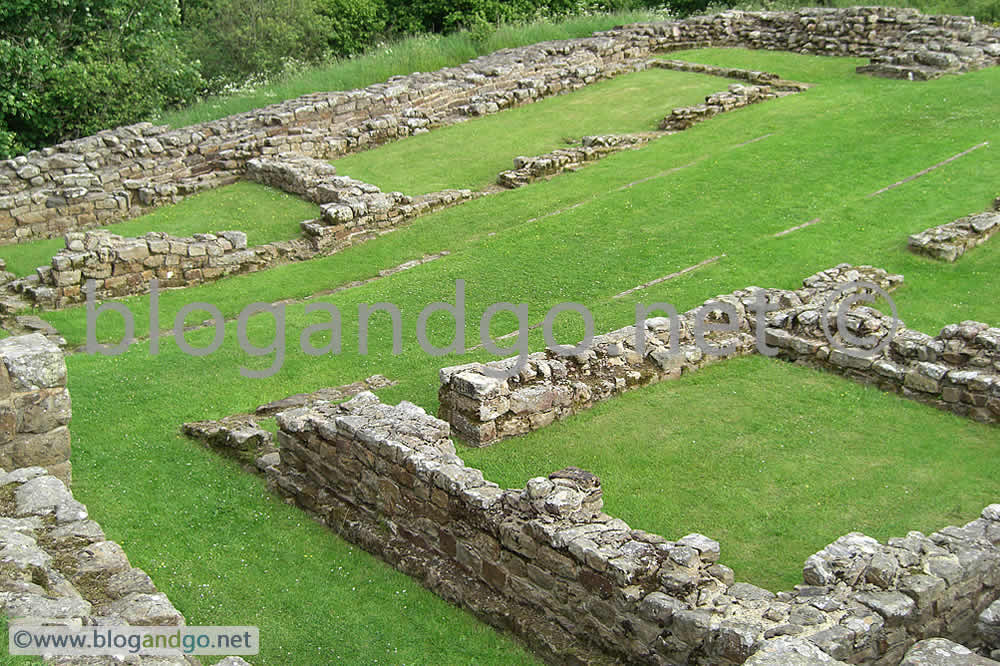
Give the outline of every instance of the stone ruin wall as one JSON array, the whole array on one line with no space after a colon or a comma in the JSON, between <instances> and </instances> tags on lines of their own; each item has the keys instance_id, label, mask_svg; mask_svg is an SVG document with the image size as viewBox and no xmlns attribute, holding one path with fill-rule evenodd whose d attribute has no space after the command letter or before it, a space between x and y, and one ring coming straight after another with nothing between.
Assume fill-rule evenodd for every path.
<instances>
[{"instance_id":1,"label":"stone ruin wall","mask_svg":"<svg viewBox=\"0 0 1000 666\"><path fill-rule=\"evenodd\" d=\"M185 619L142 569L132 566L120 544L107 538L101 527L69 490L71 478L69 425L71 410L64 353L53 343L38 333L0 340L0 564L0 608L14 632L17 624L81 627L107 625L185 625ZM197 666L201 661L190 657L131 657L127 663L154 666ZM62 657L45 661L65 665L107 663L109 658L87 657ZM246 661L231 656L221 662L230 666L248 666Z\"/></svg>"},{"instance_id":2,"label":"stone ruin wall","mask_svg":"<svg viewBox=\"0 0 1000 666\"><path fill-rule=\"evenodd\" d=\"M967 216L946 224L940 225L909 236L907 246L910 251L944 261L954 262L970 250L988 241L1000 228L1000 198L994 204L994 210Z\"/></svg>"},{"instance_id":3,"label":"stone ruin wall","mask_svg":"<svg viewBox=\"0 0 1000 666\"><path fill-rule=\"evenodd\" d=\"M300 196L320 206L321 218L302 222L302 231L318 253L331 253L386 231L419 216L475 198L476 194L467 189L447 190L416 196L409 196L399 192L383 192L375 185L336 174L336 168L324 161L306 157L285 155L278 158L259 158L248 161L246 177L250 180Z\"/></svg>"},{"instance_id":4,"label":"stone ruin wall","mask_svg":"<svg viewBox=\"0 0 1000 666\"><path fill-rule=\"evenodd\" d=\"M696 533L674 540L637 530L604 512L600 479L574 467L528 481L524 489L503 490L457 457L448 426L413 404L383 405L373 394L364 393L346 403L293 409L278 414L280 462L265 469L274 487L335 530L418 579L449 601L460 604L494 625L514 631L552 663L606 663L691 664L721 666L744 663L788 664L788 654L811 655L809 663L898 664L913 642L941 634L975 647L996 633L994 613L984 612L1000 595L1000 505L989 505L977 520L926 536L916 531L882 544L856 532L841 538L806 560L803 585L778 594L735 580L734 571L720 563L720 544ZM763 661L763 655L776 653L777 661Z\"/></svg>"},{"instance_id":5,"label":"stone ruin wall","mask_svg":"<svg viewBox=\"0 0 1000 666\"><path fill-rule=\"evenodd\" d=\"M461 66L403 76L359 90L312 94L257 110L175 130L142 123L59 144L0 163L0 242L19 242L107 224L136 215L204 189L234 182L245 174L249 159L287 154L327 159L447 124L579 88L590 83L648 67L648 57L656 51L705 45L730 46L873 58L873 66L860 69L885 76L924 78L994 65L1000 57L1000 31L980 26L971 18L921 15L911 9L866 8L804 9L791 12L727 12L714 16L619 28L587 38L543 43L486 55Z\"/></svg>"},{"instance_id":6,"label":"stone ruin wall","mask_svg":"<svg viewBox=\"0 0 1000 666\"><path fill-rule=\"evenodd\" d=\"M779 358L816 367L842 375L859 383L871 385L958 415L989 424L1000 424L1000 329L981 322L965 321L944 327L936 337L903 327L890 339L886 348L874 357L831 349L812 310L791 311L783 328L767 328L766 335L767 343L779 349ZM893 326L890 318L871 308L858 308L849 321L865 335L888 336Z\"/></svg>"},{"instance_id":7,"label":"stone ruin wall","mask_svg":"<svg viewBox=\"0 0 1000 666\"><path fill-rule=\"evenodd\" d=\"M303 234L300 238L247 247L247 235L240 231L223 231L180 237L152 231L139 238L127 238L101 230L66 233L66 248L54 255L49 265L37 268L35 275L13 281L8 288L36 306L59 308L86 301L86 283L93 281L96 300L147 293L152 279L157 279L159 288L187 287L232 275L258 271L289 261L299 261L331 254L396 228L418 216L474 198L470 190L450 190L412 197L396 192L384 193L374 185L337 175L334 167L320 160L298 157L283 160L255 159L249 162L248 178L320 203L321 217L300 223Z\"/></svg>"},{"instance_id":8,"label":"stone ruin wall","mask_svg":"<svg viewBox=\"0 0 1000 666\"><path fill-rule=\"evenodd\" d=\"M474 446L486 446L498 440L539 429L633 388L695 372L711 362L759 352L758 338L780 359L817 367L986 423L1000 423L1000 329L973 321L945 327L937 337L907 328L869 307L853 307L845 319L852 336L873 338L872 345L882 347L877 354L859 353L834 330L841 350L833 347L822 329L821 313L837 311L836 289L849 282L869 281L888 293L902 282L902 277L869 267L854 268L845 264L804 279L804 288L794 291L753 287L723 295L678 316L676 344L670 340L671 328L669 317L648 317L644 354L636 350L634 325L595 337L587 350L575 356L561 356L551 349L529 355L520 373L504 381L486 376L484 369L505 372L516 364L517 358L444 368L440 371L439 416L450 423L455 433ZM705 342L719 349L732 345L725 354L711 355L694 337L694 323L700 309L715 310L706 320L709 324L726 324L729 315L722 316L720 305L731 307L736 314L732 332L707 332ZM773 309L765 314L761 332L755 307L761 298Z\"/></svg>"},{"instance_id":9,"label":"stone ruin wall","mask_svg":"<svg viewBox=\"0 0 1000 666\"><path fill-rule=\"evenodd\" d=\"M0 164L0 240L11 242L53 236L138 215L201 190L234 182L244 174L249 159L287 154L329 159L469 117L490 113L545 96L577 89L592 82L644 67L640 52L626 41L597 37L530 46L487 56L458 67L401 76L359 90L313 94L239 115L175 130L144 123L120 128L33 152Z\"/></svg>"},{"instance_id":10,"label":"stone ruin wall","mask_svg":"<svg viewBox=\"0 0 1000 666\"><path fill-rule=\"evenodd\" d=\"M517 156L513 162L513 169L503 171L499 173L496 182L500 186L510 189L515 189L564 172L577 170L587 164L624 150L639 148L656 136L651 134L603 135L585 136L580 139L580 146L562 148L536 156Z\"/></svg>"},{"instance_id":11,"label":"stone ruin wall","mask_svg":"<svg viewBox=\"0 0 1000 666\"><path fill-rule=\"evenodd\" d=\"M635 346L635 326L629 326L594 338L589 348L574 356L561 356L551 350L529 354L520 372L505 380L488 377L483 369L507 373L511 371L518 358L448 367L440 370L439 416L450 423L455 433L474 446L484 446L498 440L542 428L628 390L693 372L713 362L753 353L755 344L743 307L736 324L739 329L730 333L706 333L705 340L717 348L731 347L726 354L707 355L694 339L694 324L699 307L678 316L676 355L670 352L670 323L667 317L650 317L646 322L645 353L640 355ZM714 299L740 307L737 293ZM726 323L722 317L708 319L711 323Z\"/></svg>"},{"instance_id":12,"label":"stone ruin wall","mask_svg":"<svg viewBox=\"0 0 1000 666\"><path fill-rule=\"evenodd\" d=\"M248 248L244 232L227 231L183 237L177 237L158 232L150 232L139 238L126 238L99 230L83 232L69 232L66 236L67 248L53 256L51 265L37 268L38 280L15 283L14 288L27 297L33 304L53 309L84 301L86 297L85 285L92 280L94 287L94 299L101 300L149 291L151 280L156 279L160 288L185 287L229 275L255 271L268 266L277 260L277 252L267 252L267 248Z\"/></svg>"},{"instance_id":13,"label":"stone ruin wall","mask_svg":"<svg viewBox=\"0 0 1000 666\"><path fill-rule=\"evenodd\" d=\"M12 633L19 624L75 627L109 625L157 625L184 626L185 619L142 569L132 566L121 545L107 538L100 525L90 517L86 507L75 499L62 480L48 474L43 467L30 466L0 474L0 610L8 619ZM127 663L163 666L195 666L201 662L189 657L133 658ZM56 661L49 659L45 663L76 664L114 663L110 657L61 657Z\"/></svg>"},{"instance_id":14,"label":"stone ruin wall","mask_svg":"<svg viewBox=\"0 0 1000 666\"><path fill-rule=\"evenodd\" d=\"M0 339L0 469L9 470L26 467L42 467L44 471L67 485L71 483L70 440L68 425L71 418L71 401L67 387L67 373L63 354L59 347L42 335L36 334Z\"/></svg>"}]
</instances>

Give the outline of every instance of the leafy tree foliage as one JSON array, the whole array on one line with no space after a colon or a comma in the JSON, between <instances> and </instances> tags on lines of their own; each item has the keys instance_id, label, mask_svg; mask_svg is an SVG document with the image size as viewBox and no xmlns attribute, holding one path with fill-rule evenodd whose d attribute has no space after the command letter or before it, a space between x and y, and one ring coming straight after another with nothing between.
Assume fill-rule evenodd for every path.
<instances>
[{"instance_id":1,"label":"leafy tree foliage","mask_svg":"<svg viewBox=\"0 0 1000 666\"><path fill-rule=\"evenodd\" d=\"M272 73L281 70L285 60L292 59L306 61L315 60L326 52L323 25L316 12L315 0L218 0L214 2L203 1L185 6L185 31L189 53L200 62L204 77L216 85L245 79L252 75Z\"/></svg>"},{"instance_id":2,"label":"leafy tree foliage","mask_svg":"<svg viewBox=\"0 0 1000 666\"><path fill-rule=\"evenodd\" d=\"M93 133L104 128L136 121L160 109L189 101L202 83L198 71L176 44L174 32L178 19L177 0L4 0L0 5L0 155L7 155L61 140Z\"/></svg>"},{"instance_id":3,"label":"leafy tree foliage","mask_svg":"<svg viewBox=\"0 0 1000 666\"><path fill-rule=\"evenodd\" d=\"M316 13L323 21L323 33L327 46L334 55L344 56L359 53L369 46L385 31L387 22L387 9L383 0L316 0Z\"/></svg>"}]
</instances>

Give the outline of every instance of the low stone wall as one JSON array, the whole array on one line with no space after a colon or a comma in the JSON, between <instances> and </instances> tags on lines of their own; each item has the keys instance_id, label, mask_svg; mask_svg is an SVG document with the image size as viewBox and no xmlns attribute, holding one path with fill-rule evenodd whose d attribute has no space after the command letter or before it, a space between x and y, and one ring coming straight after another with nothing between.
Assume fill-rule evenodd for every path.
<instances>
[{"instance_id":1,"label":"low stone wall","mask_svg":"<svg viewBox=\"0 0 1000 666\"><path fill-rule=\"evenodd\" d=\"M742 80L754 85L772 85L779 88L801 89L808 88L807 84L783 80L778 74L763 71L724 67L681 60L656 58L649 61L649 66L654 68L702 74L731 79Z\"/></svg>"},{"instance_id":2,"label":"low stone wall","mask_svg":"<svg viewBox=\"0 0 1000 666\"><path fill-rule=\"evenodd\" d=\"M858 335L870 336L882 343L889 341L880 352L873 355L833 349L820 327L818 310L807 306L779 314L781 326L769 327L766 332L766 343L780 349L778 357L838 373L861 383L875 385L882 389L985 423L1000 424L1000 330L983 323L969 321L947 326L935 337L899 325L894 335L892 321L877 310L861 307L852 309L849 325L857 327Z\"/></svg>"},{"instance_id":3,"label":"low stone wall","mask_svg":"<svg viewBox=\"0 0 1000 666\"><path fill-rule=\"evenodd\" d=\"M320 205L322 212L321 219L303 222L302 230L319 251L336 251L427 213L474 198L478 195L469 190L447 190L413 197L397 192L384 193L377 186L344 176L338 176L334 167L324 161L293 155L283 155L276 158L263 158L251 160L247 166L247 178L303 197Z\"/></svg>"},{"instance_id":4,"label":"low stone wall","mask_svg":"<svg viewBox=\"0 0 1000 666\"><path fill-rule=\"evenodd\" d=\"M143 214L153 207L174 202L197 191L234 182L243 174L250 159L292 153L324 160L450 124L471 116L494 112L571 90L644 67L644 61L629 40L595 37L534 45L481 57L461 66L401 76L358 90L316 93L227 118L178 129L142 123L64 143L0 163L0 241L19 242L41 237L50 237Z\"/></svg>"},{"instance_id":5,"label":"low stone wall","mask_svg":"<svg viewBox=\"0 0 1000 666\"><path fill-rule=\"evenodd\" d=\"M971 17L925 16L908 9L863 7L842 9L802 9L790 12L726 12L712 16L618 28L589 38L550 42L501 51L456 67L398 77L358 90L312 94L242 114L175 130L142 123L67 142L0 163L0 242L19 242L102 225L144 213L152 207L176 201L192 193L236 181L252 158L292 153L324 160L438 127L576 89L627 72L644 69L652 52L695 46L735 46L821 54L871 57L873 64L860 70L900 78L925 78L994 65L1000 57L1000 30L978 25Z\"/></svg>"},{"instance_id":6,"label":"low stone wall","mask_svg":"<svg viewBox=\"0 0 1000 666\"><path fill-rule=\"evenodd\" d=\"M728 11L713 16L693 17L675 24L674 38L678 41L716 46L735 46L821 55L833 55L871 58L871 64L857 68L858 72L910 80L925 79L995 65L1000 54L1000 30L976 23L975 18L951 16L923 16L917 10L876 7L854 7L845 9L813 8L787 12L754 12Z\"/></svg>"},{"instance_id":7,"label":"low stone wall","mask_svg":"<svg viewBox=\"0 0 1000 666\"><path fill-rule=\"evenodd\" d=\"M527 185L540 179L568 171L576 170L588 163L618 152L639 147L652 139L654 135L630 135L603 135L582 137L580 146L564 148L537 156L528 157L520 156L514 159L514 169L501 172L498 176L497 184L507 188L513 189Z\"/></svg>"},{"instance_id":8,"label":"low stone wall","mask_svg":"<svg viewBox=\"0 0 1000 666\"><path fill-rule=\"evenodd\" d=\"M248 248L245 232L225 231L188 237L177 237L159 232L150 232L139 238L125 238L106 231L89 231L67 233L67 248L53 256L50 266L39 267L34 276L14 282L9 286L34 304L50 308L58 308L85 301L85 284L92 280L95 286L95 296L98 300L148 292L151 279L157 279L161 288L184 287L212 280L228 275L255 271L274 263L276 256L263 248Z\"/></svg>"},{"instance_id":9,"label":"low stone wall","mask_svg":"<svg viewBox=\"0 0 1000 666\"><path fill-rule=\"evenodd\" d=\"M715 361L753 353L754 338L742 330L747 329L745 309L737 299L728 295L720 298L738 310L737 331L730 333L707 332L704 340L720 349L731 345L730 352L715 356L708 354L695 342L693 331L698 307L679 316L677 353L670 353L670 327L668 318L658 317L647 319L646 352L640 356L635 347L635 326L630 326L595 337L590 349L576 356L561 356L551 350L528 355L522 371L506 380L486 376L484 370L507 371L518 359L512 358L482 364L476 363L440 369L439 416L450 423L456 433L472 446L485 446L495 441L541 428L631 389L694 372ZM723 317L708 320L713 323L727 323Z\"/></svg>"},{"instance_id":10,"label":"low stone wall","mask_svg":"<svg viewBox=\"0 0 1000 666\"><path fill-rule=\"evenodd\" d=\"M90 519L86 507L74 499L61 480L48 475L42 467L25 467L9 473L0 472L0 582L3 588L0 605L13 625L18 622L75 625L185 625L183 617L143 570L133 567L119 544L107 539L99 524ZM197 660L181 658L149 658L134 663L197 664ZM97 663L81 659L59 663Z\"/></svg>"},{"instance_id":11,"label":"low stone wall","mask_svg":"<svg viewBox=\"0 0 1000 666\"><path fill-rule=\"evenodd\" d=\"M1000 212L985 212L961 218L953 222L928 229L922 232L909 236L908 247L911 251L953 263L967 251L986 242L1000 229Z\"/></svg>"},{"instance_id":12,"label":"low stone wall","mask_svg":"<svg viewBox=\"0 0 1000 666\"><path fill-rule=\"evenodd\" d=\"M636 353L634 326L595 337L589 350L575 357L562 357L552 350L529 355L523 372L503 381L486 376L484 370L505 371L517 361L516 357L488 363L448 367L440 370L439 416L449 422L456 433L475 447L536 430L632 388L693 372L713 360L761 352L760 340L775 357L826 370L983 423L1000 424L1000 329L973 320L946 326L936 337L914 330L873 308L853 304L845 313L846 332L837 330L832 321L843 299L855 295L856 290L838 291L847 282L871 282L887 293L903 280L880 269L842 265L806 278L803 289L792 291L751 287L707 301L704 307L730 306L738 315L732 333L709 333L704 340L717 348L733 342L731 353L712 357L705 353L705 344L697 344L692 335L697 309L679 316L676 347L669 339L671 329L668 318L648 318L645 354ZM764 298L769 311L761 318L752 309ZM867 348L859 349L846 335L867 340ZM822 329L824 319L830 322L830 335Z\"/></svg>"},{"instance_id":13,"label":"low stone wall","mask_svg":"<svg viewBox=\"0 0 1000 666\"><path fill-rule=\"evenodd\" d=\"M184 423L181 428L182 433L189 438L199 441L211 448L233 456L249 467L262 471L272 465L278 464L279 460L272 433L260 426L259 421L291 409L317 406L322 403L339 402L363 392L392 386L397 383L381 375L374 375L362 381L336 387L327 387L308 394L297 394L259 406L252 413L231 415L220 419Z\"/></svg>"},{"instance_id":14,"label":"low stone wall","mask_svg":"<svg viewBox=\"0 0 1000 666\"><path fill-rule=\"evenodd\" d=\"M37 333L0 340L0 547L0 609L9 621L12 633L18 624L79 627L109 625L185 625L184 618L144 571L131 565L120 544L107 539L100 525L90 518L86 507L75 499L68 488L71 476L69 423L71 414L70 396L66 388L66 367L62 351L44 336ZM140 657L132 654L126 663L142 666L197 666L200 662L192 657ZM110 657L49 657L45 662L65 665L109 663ZM230 657L222 663L246 666L246 661Z\"/></svg>"},{"instance_id":15,"label":"low stone wall","mask_svg":"<svg viewBox=\"0 0 1000 666\"><path fill-rule=\"evenodd\" d=\"M0 468L7 469L38 466L67 485L71 483L70 440L71 399L66 387L67 375L64 357L59 347L40 333L0 339Z\"/></svg>"},{"instance_id":16,"label":"low stone wall","mask_svg":"<svg viewBox=\"0 0 1000 666\"><path fill-rule=\"evenodd\" d=\"M712 362L757 352L757 316L753 309L760 298L777 311L766 314L769 327L786 321L780 317L798 307L816 314L837 287L851 281L867 280L889 291L903 279L872 267L852 267L845 264L804 279L804 288L797 291L746 289L713 298L701 306L679 315L675 327L667 317L650 317L646 322L645 350L640 354L635 345L635 326L629 326L594 338L589 350L575 357L564 357L551 350L529 355L524 370L506 381L487 377L483 370L505 371L517 361L516 357L488 363L448 367L440 370L439 416L450 423L455 432L473 446L483 446L504 438L536 430L625 391L695 371ZM704 320L709 324L732 324L732 332L706 331L702 343L695 338L695 323L702 308L715 311ZM718 308L724 304L738 315L732 323ZM732 345L728 353L713 355L705 352L709 345L719 349ZM676 344L671 342L671 333L676 332Z\"/></svg>"},{"instance_id":17,"label":"low stone wall","mask_svg":"<svg viewBox=\"0 0 1000 666\"><path fill-rule=\"evenodd\" d=\"M162 289L192 286L231 275L253 272L291 261L300 261L331 254L389 231L421 215L474 198L476 194L468 190L448 190L411 198L398 192L384 193L374 185L336 175L334 167L323 161L294 156L277 159L260 159L249 162L248 178L280 188L321 205L321 218L301 222L302 238L248 247L246 234L239 231L222 231L179 238L160 232L150 232L139 238L126 238L103 230L66 233L66 248L52 257L50 265L38 268L35 275L12 281L2 288L15 297L0 301L0 311L14 310L31 305L57 309L86 301L85 285L93 279L96 300L146 293L155 278Z\"/></svg>"},{"instance_id":18,"label":"low stone wall","mask_svg":"<svg viewBox=\"0 0 1000 666\"><path fill-rule=\"evenodd\" d=\"M781 92L770 86L731 84L727 91L712 94L706 97L705 103L688 107L676 108L660 122L659 129L667 131L679 131L687 129L718 114L776 98L785 94L795 94L791 92Z\"/></svg>"},{"instance_id":19,"label":"low stone wall","mask_svg":"<svg viewBox=\"0 0 1000 666\"><path fill-rule=\"evenodd\" d=\"M278 414L280 462L265 470L274 486L334 529L485 620L517 633L552 663L600 663L618 659L632 663L714 665L739 664L774 642L804 645L851 664L898 664L907 648L921 638L943 635L977 646L976 619L1000 594L1000 504L987 507L978 520L926 536L915 531L882 544L861 534L848 534L808 559L804 571L805 584L778 594L735 580L734 571L720 563L720 544L696 533L675 540L634 529L604 512L600 480L574 467L528 481L524 489L503 490L458 458L447 425L409 402L388 407L366 392L345 404L293 409Z\"/></svg>"}]
</instances>

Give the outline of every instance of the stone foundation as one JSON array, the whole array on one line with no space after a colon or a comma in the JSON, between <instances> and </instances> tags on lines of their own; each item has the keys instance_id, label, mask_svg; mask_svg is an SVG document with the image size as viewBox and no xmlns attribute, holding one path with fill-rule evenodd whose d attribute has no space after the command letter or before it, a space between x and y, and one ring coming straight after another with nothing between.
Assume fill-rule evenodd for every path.
<instances>
[{"instance_id":1,"label":"stone foundation","mask_svg":"<svg viewBox=\"0 0 1000 666\"><path fill-rule=\"evenodd\" d=\"M26 467L0 474L0 604L14 631L18 623L74 627L117 624L140 625L185 625L183 617L143 570L133 567L119 544L106 538L99 524L89 518L86 507L74 499L61 480L47 475L42 467ZM136 658L135 664L194 665L201 662L190 658ZM92 658L60 658L58 664L99 663Z\"/></svg>"},{"instance_id":2,"label":"stone foundation","mask_svg":"<svg viewBox=\"0 0 1000 666\"><path fill-rule=\"evenodd\" d=\"M0 442L0 467L7 469L38 466L67 485L71 483L70 440L71 399L66 387L67 375L63 353L57 345L39 333L0 339Z\"/></svg>"},{"instance_id":3,"label":"stone foundation","mask_svg":"<svg viewBox=\"0 0 1000 666\"><path fill-rule=\"evenodd\" d=\"M336 175L334 167L325 162L308 158L288 157L250 160L247 174L250 179L299 195L321 206L321 218L301 222L302 238L248 247L246 234L240 231L222 231L180 238L159 232L150 232L139 238L125 238L103 230L66 233L66 248L53 256L50 265L36 269L36 274L11 282L3 288L14 297L0 302L0 311L16 310L29 304L49 308L60 308L86 301L86 284L93 279L96 300L147 293L154 278L161 288L179 288L205 283L227 276L264 270L278 264L329 255L387 232L420 216L476 197L470 190L448 190L411 198L398 192L384 193L374 185Z\"/></svg>"},{"instance_id":4,"label":"stone foundation","mask_svg":"<svg viewBox=\"0 0 1000 666\"><path fill-rule=\"evenodd\" d=\"M252 414L234 414L221 419L184 423L181 430L183 434L212 448L233 456L247 466L262 471L269 466L277 464L279 460L272 433L260 426L259 421L291 409L316 406L345 400L360 393L392 386L397 384L381 375L373 375L365 380L342 386L324 388L309 394L297 394L257 407Z\"/></svg>"},{"instance_id":5,"label":"stone foundation","mask_svg":"<svg viewBox=\"0 0 1000 666\"><path fill-rule=\"evenodd\" d=\"M667 131L679 131L687 129L718 114L776 98L783 94L794 94L790 92L782 93L769 86L731 84L727 91L712 94L707 97L705 103L693 106L674 109L669 116L665 117L659 124L659 129Z\"/></svg>"},{"instance_id":6,"label":"stone foundation","mask_svg":"<svg viewBox=\"0 0 1000 666\"><path fill-rule=\"evenodd\" d=\"M908 237L908 249L915 253L922 254L945 261L954 262L969 250L986 242L1000 229L1000 212L986 212L961 218L953 222L928 229Z\"/></svg>"},{"instance_id":7,"label":"stone foundation","mask_svg":"<svg viewBox=\"0 0 1000 666\"><path fill-rule=\"evenodd\" d=\"M803 586L776 594L746 583L735 583L733 570L720 563L720 544L696 533L674 540L637 530L604 512L600 479L574 467L528 481L525 489L503 490L458 458L446 424L409 403L387 406L365 392L345 404L293 409L279 414L280 462L265 469L274 487L335 530L492 624L514 631L552 663L603 663L617 660L632 663L714 665L742 664L753 654L790 641L850 664L898 664L911 644L926 637L946 635L975 647L980 643L976 618L1000 596L1000 504L987 507L978 520L926 536L915 531L882 544L861 534L848 534L807 560Z\"/></svg>"},{"instance_id":8,"label":"stone foundation","mask_svg":"<svg viewBox=\"0 0 1000 666\"><path fill-rule=\"evenodd\" d=\"M587 38L545 43L501 51L457 67L396 77L360 90L313 94L219 120L174 130L142 123L59 144L0 163L0 242L19 242L107 224L141 214L204 189L232 183L246 172L248 160L289 153L318 159L328 159L438 127L576 89L599 80L646 68L652 53L701 46L727 46L871 58L873 63L858 71L903 78L922 79L995 65L1000 57L1000 32L966 17L924 16L910 9L863 7L843 9L802 9L790 12L731 12L670 22L626 26Z\"/></svg>"},{"instance_id":9,"label":"stone foundation","mask_svg":"<svg viewBox=\"0 0 1000 666\"><path fill-rule=\"evenodd\" d=\"M49 266L40 267L32 278L17 281L11 285L12 290L23 295L34 304L50 308L59 308L86 300L85 285L93 280L96 300L149 292L151 280L157 279L161 288L189 286L231 275L259 270L273 262L274 258L256 248L247 249L246 233L235 231L224 231L187 237L177 237L158 232L150 232L139 238L126 238L103 231L69 232L66 238L67 248L54 255Z\"/></svg>"},{"instance_id":10,"label":"stone foundation","mask_svg":"<svg viewBox=\"0 0 1000 666\"><path fill-rule=\"evenodd\" d=\"M71 474L69 424L71 413L70 398L66 388L66 367L62 350L38 333L0 340L0 480L0 609L9 620L11 633L19 624L78 627L108 625L185 625L184 618L142 569L133 567L119 543L107 540L101 526L90 518L86 507L75 499L68 488ZM196 666L201 663L192 657L132 657L126 663L142 666ZM112 657L49 657L45 662L72 666L113 662ZM233 666L248 663L238 658L228 658Z\"/></svg>"},{"instance_id":11,"label":"stone foundation","mask_svg":"<svg viewBox=\"0 0 1000 666\"><path fill-rule=\"evenodd\" d=\"M247 164L247 177L251 180L301 196L319 205L322 211L321 219L301 223L303 232L317 250L327 252L336 251L422 215L474 198L476 194L469 190L448 190L412 197L396 192L384 193L377 186L336 174L335 168L324 161L290 155L284 155L277 158L264 158L252 160Z\"/></svg>"},{"instance_id":12,"label":"stone foundation","mask_svg":"<svg viewBox=\"0 0 1000 666\"><path fill-rule=\"evenodd\" d=\"M814 310L804 309L790 313L782 328L767 328L767 342L780 350L779 357L837 373L861 383L874 385L917 401L979 421L992 424L1000 422L1000 330L978 322L967 321L947 326L935 337L903 327L894 335L886 348L874 356L832 349L814 318L819 314ZM878 311L859 307L852 314L853 322L867 335L888 336L892 323Z\"/></svg>"},{"instance_id":13,"label":"stone foundation","mask_svg":"<svg viewBox=\"0 0 1000 666\"><path fill-rule=\"evenodd\" d=\"M769 72L717 66L680 60L656 58L649 61L649 67L702 74L745 81L753 85L768 85L780 89L796 90L807 89L810 85L802 83L784 80L777 74Z\"/></svg>"},{"instance_id":14,"label":"stone foundation","mask_svg":"<svg viewBox=\"0 0 1000 666\"><path fill-rule=\"evenodd\" d=\"M568 171L574 171L591 162L621 151L640 147L653 138L653 135L600 135L582 137L580 146L563 148L537 156L530 157L520 156L514 159L514 169L501 172L497 179L497 184L510 189L518 188L544 178Z\"/></svg>"},{"instance_id":15,"label":"stone foundation","mask_svg":"<svg viewBox=\"0 0 1000 666\"><path fill-rule=\"evenodd\" d=\"M640 354L636 346L634 325L595 337L589 349L575 356L561 356L552 349L529 355L523 371L505 380L489 378L484 370L506 371L516 363L517 357L487 363L448 367L440 370L439 416L450 423L455 433L474 446L483 446L504 438L535 430L628 390L694 372L711 362L758 352L758 321L764 321L768 343L778 346L786 333L779 328L790 325L796 315L812 323L808 349L831 355L822 332L817 334L820 310L840 286L852 281L869 281L888 291L901 282L903 277L870 267L855 268L845 264L804 279L804 287L798 291L768 290L752 287L717 297L681 315L673 327L668 317L651 317L646 320L645 347ZM730 331L706 332L701 343L696 338L695 324L701 311L708 313L705 324L730 326ZM772 310L761 320L754 311L757 303L765 303ZM732 320L721 309L728 308L736 315ZM840 352L833 353L833 365L840 362Z\"/></svg>"}]
</instances>

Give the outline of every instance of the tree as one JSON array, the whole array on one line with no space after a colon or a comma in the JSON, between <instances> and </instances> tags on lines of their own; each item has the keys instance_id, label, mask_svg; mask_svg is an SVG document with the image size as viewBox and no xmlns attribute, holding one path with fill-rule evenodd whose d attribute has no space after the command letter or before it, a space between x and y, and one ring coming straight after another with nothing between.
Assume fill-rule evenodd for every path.
<instances>
[{"instance_id":1,"label":"tree","mask_svg":"<svg viewBox=\"0 0 1000 666\"><path fill-rule=\"evenodd\" d=\"M141 120L159 109L191 100L202 83L196 66L188 62L175 39L180 12L176 0L4 0L0 10L0 156L96 132L104 128Z\"/></svg>"},{"instance_id":2,"label":"tree","mask_svg":"<svg viewBox=\"0 0 1000 666\"><path fill-rule=\"evenodd\" d=\"M232 81L240 81L252 75L273 73L280 70L289 58L304 61L318 60L327 50L326 35L327 25L316 12L314 0L218 0L187 4L185 11L185 31L191 56L200 60L204 77L217 86Z\"/></svg>"},{"instance_id":3,"label":"tree","mask_svg":"<svg viewBox=\"0 0 1000 666\"><path fill-rule=\"evenodd\" d=\"M338 56L352 55L360 52L372 44L385 29L386 23L386 8L383 0L316 0L315 13L324 20L324 39L331 52Z\"/></svg>"}]
</instances>

